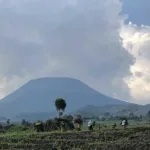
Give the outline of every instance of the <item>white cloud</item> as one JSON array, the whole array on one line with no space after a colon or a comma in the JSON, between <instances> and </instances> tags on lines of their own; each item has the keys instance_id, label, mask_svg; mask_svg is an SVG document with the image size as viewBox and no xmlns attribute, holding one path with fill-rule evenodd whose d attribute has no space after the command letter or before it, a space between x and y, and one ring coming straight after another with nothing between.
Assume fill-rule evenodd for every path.
<instances>
[{"instance_id":1,"label":"white cloud","mask_svg":"<svg viewBox=\"0 0 150 150\"><path fill-rule=\"evenodd\" d=\"M71 3L67 0L26 0L22 1L18 0L1 0L0 7L0 17L1 21L0 26L0 76L1 90L0 95L1 97L11 92L30 79L45 76L68 76L77 78L85 82L94 88L105 94L126 100L131 100L130 93L136 102L140 102L134 94L138 90L135 84L139 82L140 71L134 74L135 70L141 67L140 65L145 62L145 58L149 63L148 54L148 50L144 52L140 52L145 56L137 56L142 46L136 43L139 39L145 43L148 36L147 27L144 26L139 28L132 25L123 25L124 17L118 15L120 14L122 7L120 0L72 0ZM124 48L123 49L120 37L120 32L123 39ZM133 56L137 59L134 65ZM143 98L147 101L148 96ZM146 95L140 94L142 98ZM144 78L141 80L147 82ZM133 77L134 81L130 82ZM144 34L145 36L140 37Z\"/></svg>"},{"instance_id":2,"label":"white cloud","mask_svg":"<svg viewBox=\"0 0 150 150\"><path fill-rule=\"evenodd\" d=\"M148 26L137 26L130 23L129 25L125 25L121 30L121 35L123 39L123 46L135 57L135 61L134 65L131 65L130 69L132 73L132 75L130 76L128 76L124 79L125 81L128 85L130 89L131 94L135 102L142 103L140 104L149 103L150 101L149 102L150 96L150 27Z\"/></svg>"}]
</instances>

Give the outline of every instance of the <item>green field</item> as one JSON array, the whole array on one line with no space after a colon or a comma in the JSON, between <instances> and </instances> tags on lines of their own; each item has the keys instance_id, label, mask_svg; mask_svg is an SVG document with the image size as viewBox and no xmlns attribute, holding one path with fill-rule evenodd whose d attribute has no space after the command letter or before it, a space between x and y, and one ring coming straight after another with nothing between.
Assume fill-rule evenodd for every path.
<instances>
[{"instance_id":1,"label":"green field","mask_svg":"<svg viewBox=\"0 0 150 150\"><path fill-rule=\"evenodd\" d=\"M68 131L61 133L60 131L52 132L37 133L31 128L26 129L26 131L23 130L25 129L21 126L15 126L10 129L4 133L0 133L0 149L23 150L141 150L141 149L145 150L149 150L150 148L150 125L142 124L138 124L130 121L131 125L130 125L125 129L124 129L118 125L115 129L112 129L111 124L115 122L108 121L104 122L103 123L107 125L106 127L102 127L99 131L96 127L94 131L86 131L87 127L85 125L82 130L83 131Z\"/></svg>"}]
</instances>

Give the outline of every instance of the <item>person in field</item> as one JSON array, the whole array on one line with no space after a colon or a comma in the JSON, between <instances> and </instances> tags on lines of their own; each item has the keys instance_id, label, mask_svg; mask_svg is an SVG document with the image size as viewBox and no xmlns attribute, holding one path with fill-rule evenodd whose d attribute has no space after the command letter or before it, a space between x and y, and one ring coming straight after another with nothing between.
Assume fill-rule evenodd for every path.
<instances>
[{"instance_id":1,"label":"person in field","mask_svg":"<svg viewBox=\"0 0 150 150\"><path fill-rule=\"evenodd\" d=\"M44 132L44 126L42 122L36 122L34 126L35 127L37 132Z\"/></svg>"},{"instance_id":2,"label":"person in field","mask_svg":"<svg viewBox=\"0 0 150 150\"><path fill-rule=\"evenodd\" d=\"M88 128L90 131L93 130L93 123L90 119L88 123Z\"/></svg>"},{"instance_id":3,"label":"person in field","mask_svg":"<svg viewBox=\"0 0 150 150\"><path fill-rule=\"evenodd\" d=\"M127 119L123 119L121 123L121 127L122 126L125 128L128 124L128 120Z\"/></svg>"}]
</instances>

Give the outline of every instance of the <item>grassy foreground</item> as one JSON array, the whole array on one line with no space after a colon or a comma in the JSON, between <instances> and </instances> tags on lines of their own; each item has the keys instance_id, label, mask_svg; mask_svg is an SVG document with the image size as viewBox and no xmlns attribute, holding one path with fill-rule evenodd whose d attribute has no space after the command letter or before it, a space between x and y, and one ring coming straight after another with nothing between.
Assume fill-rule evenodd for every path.
<instances>
[{"instance_id":1,"label":"grassy foreground","mask_svg":"<svg viewBox=\"0 0 150 150\"><path fill-rule=\"evenodd\" d=\"M11 131L4 133L0 133L0 149L2 149L9 150L7 149L16 150L69 150L143 150L149 150L150 148L150 127L143 126L139 127L131 127L124 130L124 129L120 128L112 129L109 127L98 130L92 132L88 131L79 131L81 132L76 131L64 132L62 133L58 132L36 133L36 132L32 130L24 131Z\"/></svg>"}]
</instances>

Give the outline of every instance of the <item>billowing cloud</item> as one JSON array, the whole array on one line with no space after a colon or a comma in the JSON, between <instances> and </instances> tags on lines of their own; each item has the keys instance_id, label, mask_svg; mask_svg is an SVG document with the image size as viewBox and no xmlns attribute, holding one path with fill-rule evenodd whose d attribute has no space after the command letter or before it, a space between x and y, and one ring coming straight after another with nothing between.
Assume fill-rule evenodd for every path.
<instances>
[{"instance_id":1,"label":"billowing cloud","mask_svg":"<svg viewBox=\"0 0 150 150\"><path fill-rule=\"evenodd\" d=\"M141 76L141 71L138 71L134 74L136 68L140 67L142 60L137 62L137 55L134 54L136 50L130 50L130 46L134 47L137 43L132 43L132 38L134 38L134 33L137 32L142 33L147 31L144 26L141 32L139 28L130 26L132 25L124 25L124 17L118 14L122 11L122 3L118 0L74 0L70 1L66 0L16 0L0 0L0 17L1 21L0 26L0 80L1 86L0 95L1 97L11 92L29 80L33 78L48 76L65 76L77 78L85 82L94 88L107 95L108 95L126 100L132 100L131 96L136 100L134 92L136 85L133 85L139 81L136 76ZM133 77L135 81L131 83L131 77ZM120 32L123 40L120 37ZM130 36L129 41L127 36Z\"/></svg>"},{"instance_id":2,"label":"billowing cloud","mask_svg":"<svg viewBox=\"0 0 150 150\"><path fill-rule=\"evenodd\" d=\"M131 23L129 25L125 25L121 30L121 32L120 32L123 39L123 45L129 52L129 53L135 57L135 62L130 68L132 75L128 76L124 79L130 89L130 91L134 101L140 103L147 103L149 102L150 94L150 27L148 26L138 26Z\"/></svg>"}]
</instances>

